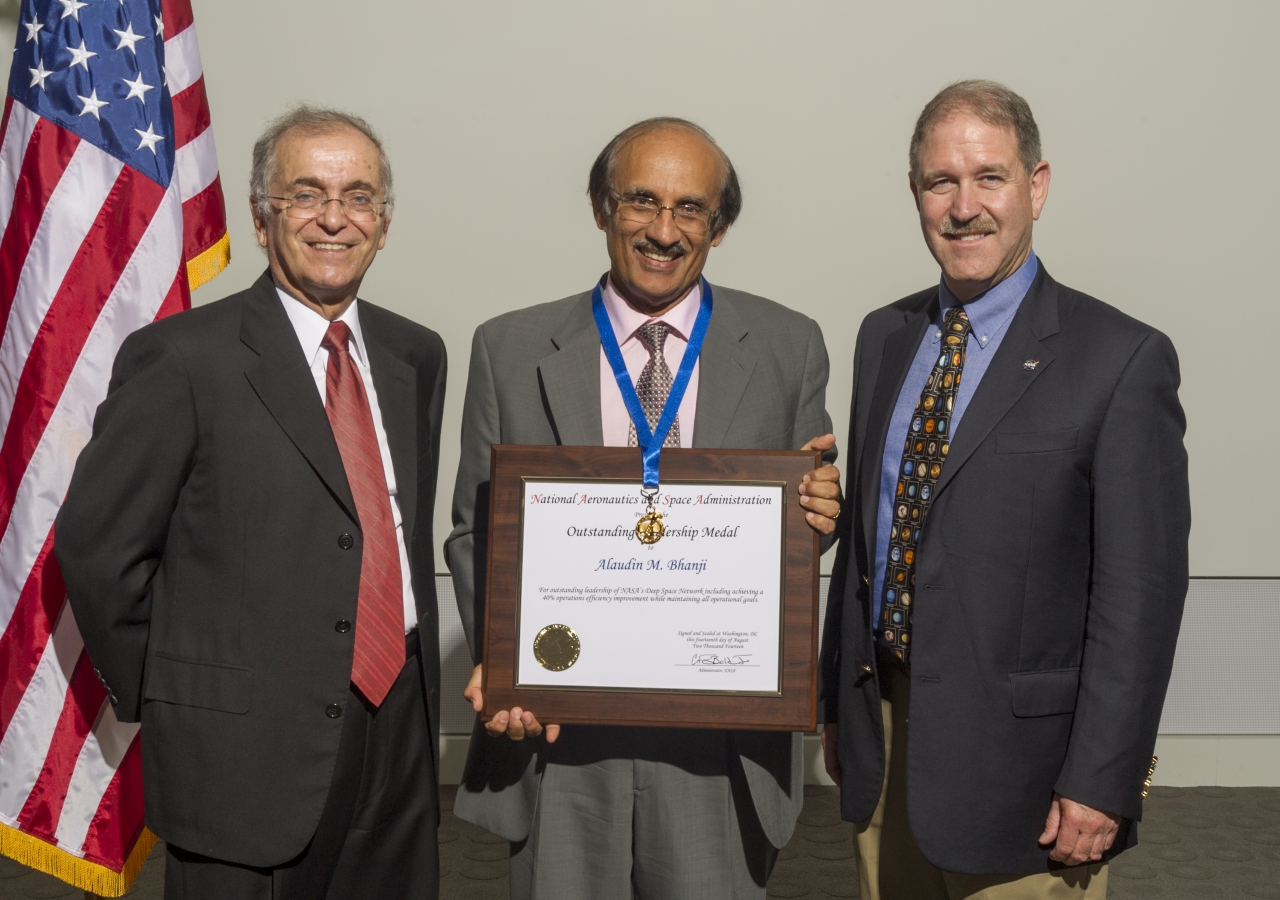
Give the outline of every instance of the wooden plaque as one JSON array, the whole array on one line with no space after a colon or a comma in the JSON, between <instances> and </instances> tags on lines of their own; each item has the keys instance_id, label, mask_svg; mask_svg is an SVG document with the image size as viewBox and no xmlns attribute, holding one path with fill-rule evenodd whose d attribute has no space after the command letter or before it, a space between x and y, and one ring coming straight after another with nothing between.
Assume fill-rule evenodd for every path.
<instances>
[{"instance_id":1,"label":"wooden plaque","mask_svg":"<svg viewBox=\"0 0 1280 900\"><path fill-rule=\"evenodd\" d=\"M662 485L694 484L763 485L781 489L779 641L776 688L762 691L530 685L520 669L522 534L526 483L543 481L600 482L618 489L618 482L628 482L639 494L642 470L640 450L632 448L497 445L492 449L484 641L484 719L516 706L531 711L543 725L579 723L651 726L811 731L816 727L818 634L819 536L808 526L797 489L804 475L822 464L819 452L670 449L661 454ZM618 646L633 654L645 649L628 646L629 634L618 633ZM690 544L666 544L664 549L686 547Z\"/></svg>"}]
</instances>

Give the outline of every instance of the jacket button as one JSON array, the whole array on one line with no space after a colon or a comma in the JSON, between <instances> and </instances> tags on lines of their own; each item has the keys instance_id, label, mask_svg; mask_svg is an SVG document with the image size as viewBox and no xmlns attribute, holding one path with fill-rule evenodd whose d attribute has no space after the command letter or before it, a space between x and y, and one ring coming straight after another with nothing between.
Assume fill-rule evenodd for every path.
<instances>
[{"instance_id":1,"label":"jacket button","mask_svg":"<svg viewBox=\"0 0 1280 900\"><path fill-rule=\"evenodd\" d=\"M862 664L860 667L861 671L866 674L872 674L873 670L871 665L867 664Z\"/></svg>"},{"instance_id":2,"label":"jacket button","mask_svg":"<svg viewBox=\"0 0 1280 900\"><path fill-rule=\"evenodd\" d=\"M351 631L352 625L348 620L342 619L335 624L335 631L342 634L345 634Z\"/></svg>"},{"instance_id":3,"label":"jacket button","mask_svg":"<svg viewBox=\"0 0 1280 900\"><path fill-rule=\"evenodd\" d=\"M337 704L332 704L327 706L325 712L326 716L332 719L335 719L340 717L342 713L342 708Z\"/></svg>"},{"instance_id":4,"label":"jacket button","mask_svg":"<svg viewBox=\"0 0 1280 900\"><path fill-rule=\"evenodd\" d=\"M343 533L338 539L338 543L341 549L346 550L350 550L354 545L354 539L352 535L348 533Z\"/></svg>"}]
</instances>

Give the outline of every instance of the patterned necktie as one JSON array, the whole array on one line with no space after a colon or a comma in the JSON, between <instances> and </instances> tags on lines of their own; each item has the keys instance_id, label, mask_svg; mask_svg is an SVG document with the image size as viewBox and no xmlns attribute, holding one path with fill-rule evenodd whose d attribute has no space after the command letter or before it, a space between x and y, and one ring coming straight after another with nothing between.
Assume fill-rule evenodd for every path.
<instances>
[{"instance_id":1,"label":"patterned necktie","mask_svg":"<svg viewBox=\"0 0 1280 900\"><path fill-rule=\"evenodd\" d=\"M402 575L388 488L371 412L363 381L349 352L350 328L339 321L331 323L321 344L328 352L325 407L354 499L363 539L351 681L371 704L379 707L405 664L405 649Z\"/></svg>"},{"instance_id":2,"label":"patterned necktie","mask_svg":"<svg viewBox=\"0 0 1280 900\"><path fill-rule=\"evenodd\" d=\"M636 390L651 431L657 426L674 380L664 356L664 344L671 327L662 321L651 321L640 327L637 333L649 352L650 357L642 371L636 385ZM663 447L680 447L680 422L677 414L663 443ZM629 428L628 446L633 447L639 446L634 421Z\"/></svg>"},{"instance_id":3,"label":"patterned necktie","mask_svg":"<svg viewBox=\"0 0 1280 900\"><path fill-rule=\"evenodd\" d=\"M971 327L965 312L959 305L947 309L939 354L914 411L905 444L897 487L889 544L881 624L881 636L906 668L909 664L917 552L921 530L948 453L951 436L950 421L965 359L966 346Z\"/></svg>"}]
</instances>

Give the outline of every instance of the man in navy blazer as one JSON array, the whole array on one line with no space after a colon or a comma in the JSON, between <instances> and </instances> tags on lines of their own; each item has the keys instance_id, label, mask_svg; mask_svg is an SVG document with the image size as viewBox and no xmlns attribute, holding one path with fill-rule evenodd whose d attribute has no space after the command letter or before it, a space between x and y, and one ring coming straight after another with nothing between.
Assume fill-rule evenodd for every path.
<instances>
[{"instance_id":1,"label":"man in navy blazer","mask_svg":"<svg viewBox=\"0 0 1280 900\"><path fill-rule=\"evenodd\" d=\"M967 81L946 87L922 112L911 143L911 184L927 245L942 269L941 283L867 315L858 335L850 427L849 515L843 519L823 638L820 705L827 770L840 785L843 817L856 823L863 899L1105 897L1108 858L1134 844L1187 587L1187 550L1190 510L1177 355L1164 334L1052 279L1031 248L1032 227L1047 197L1050 175L1030 108L1019 95L993 82Z\"/></svg>"}]
</instances>

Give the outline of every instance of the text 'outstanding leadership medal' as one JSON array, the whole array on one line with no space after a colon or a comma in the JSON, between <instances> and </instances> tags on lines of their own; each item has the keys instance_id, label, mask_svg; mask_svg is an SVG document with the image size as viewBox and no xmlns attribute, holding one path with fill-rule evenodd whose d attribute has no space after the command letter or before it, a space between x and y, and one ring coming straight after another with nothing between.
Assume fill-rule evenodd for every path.
<instances>
[{"instance_id":1,"label":"text 'outstanding leadership medal'","mask_svg":"<svg viewBox=\"0 0 1280 900\"><path fill-rule=\"evenodd\" d=\"M659 486L659 458L662 446L674 422L700 352L712 314L713 300L710 285L702 278L700 307L678 371L670 389L657 424L651 429L642 404L625 364L618 341L604 305L601 285L597 284L592 293L593 313L603 348L636 431L637 442L642 452L643 464L643 482L642 493L648 508L637 522L635 528L636 537L642 544L651 545L659 541L665 533L663 514L654 508Z\"/></svg>"}]
</instances>

